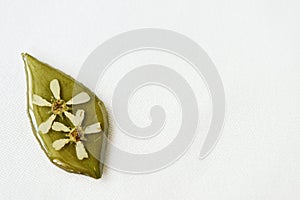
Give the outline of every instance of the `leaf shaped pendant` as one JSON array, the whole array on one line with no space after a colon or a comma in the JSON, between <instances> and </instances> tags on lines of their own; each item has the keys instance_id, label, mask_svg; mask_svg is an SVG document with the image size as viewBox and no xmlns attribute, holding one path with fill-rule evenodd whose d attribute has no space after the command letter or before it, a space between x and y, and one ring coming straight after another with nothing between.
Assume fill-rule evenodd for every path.
<instances>
[{"instance_id":1,"label":"leaf shaped pendant","mask_svg":"<svg viewBox=\"0 0 300 200\"><path fill-rule=\"evenodd\" d=\"M107 113L104 105L100 99L91 91L83 85L64 73L46 64L27 54L22 54L25 65L27 80L27 99L28 101L27 108L33 132L40 145L52 163L69 172L83 174L97 179L102 177L103 170L103 158L105 150L105 135L108 136L108 124Z\"/></svg>"}]
</instances>

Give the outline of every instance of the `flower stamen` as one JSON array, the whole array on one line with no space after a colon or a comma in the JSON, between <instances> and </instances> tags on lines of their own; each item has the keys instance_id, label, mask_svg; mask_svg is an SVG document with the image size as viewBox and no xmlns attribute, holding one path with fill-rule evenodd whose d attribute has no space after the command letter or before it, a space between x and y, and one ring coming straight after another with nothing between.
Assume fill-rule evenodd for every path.
<instances>
[{"instance_id":1,"label":"flower stamen","mask_svg":"<svg viewBox=\"0 0 300 200\"><path fill-rule=\"evenodd\" d=\"M60 99L56 100L54 100L52 101L52 105L51 109L52 113L58 115L62 115L62 113L69 110L69 108L66 104L64 100Z\"/></svg>"},{"instance_id":2,"label":"flower stamen","mask_svg":"<svg viewBox=\"0 0 300 200\"><path fill-rule=\"evenodd\" d=\"M76 127L72 129L68 135L68 137L69 137L71 141L76 142L83 140L84 140L84 132L81 126L76 126Z\"/></svg>"}]
</instances>

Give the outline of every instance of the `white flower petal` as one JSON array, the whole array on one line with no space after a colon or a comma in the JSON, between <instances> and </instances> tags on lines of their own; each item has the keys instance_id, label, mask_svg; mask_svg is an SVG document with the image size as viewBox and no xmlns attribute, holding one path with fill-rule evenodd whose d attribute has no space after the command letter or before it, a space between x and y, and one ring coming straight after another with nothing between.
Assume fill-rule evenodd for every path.
<instances>
[{"instance_id":1,"label":"white flower petal","mask_svg":"<svg viewBox=\"0 0 300 200\"><path fill-rule=\"evenodd\" d=\"M71 104L80 104L88 102L90 99L89 95L85 92L82 92L78 94L69 100L66 104L70 105Z\"/></svg>"},{"instance_id":2,"label":"white flower petal","mask_svg":"<svg viewBox=\"0 0 300 200\"><path fill-rule=\"evenodd\" d=\"M42 132L44 134L48 133L54 120L55 120L56 116L55 114L52 114L47 120L39 125L39 129L41 133Z\"/></svg>"},{"instance_id":3,"label":"white flower petal","mask_svg":"<svg viewBox=\"0 0 300 200\"><path fill-rule=\"evenodd\" d=\"M53 105L50 103L46 100L38 95L33 94L35 95L33 95L32 103L39 106L45 106L50 107Z\"/></svg>"},{"instance_id":4,"label":"white flower petal","mask_svg":"<svg viewBox=\"0 0 300 200\"><path fill-rule=\"evenodd\" d=\"M77 110L75 117L75 122L76 126L81 125L84 118L84 110L82 109L78 109L80 110Z\"/></svg>"},{"instance_id":5,"label":"white flower petal","mask_svg":"<svg viewBox=\"0 0 300 200\"><path fill-rule=\"evenodd\" d=\"M88 158L88 155L82 142L81 141L77 141L79 142L76 142L76 153L79 160L81 160L85 158Z\"/></svg>"},{"instance_id":6,"label":"white flower petal","mask_svg":"<svg viewBox=\"0 0 300 200\"><path fill-rule=\"evenodd\" d=\"M74 126L76 126L75 117L74 115L69 112L65 111L64 113L66 116L71 122Z\"/></svg>"},{"instance_id":7,"label":"white flower petal","mask_svg":"<svg viewBox=\"0 0 300 200\"><path fill-rule=\"evenodd\" d=\"M84 131L85 134L97 133L101 131L102 130L101 127L100 123L98 121L97 123L87 126Z\"/></svg>"},{"instance_id":8,"label":"white flower petal","mask_svg":"<svg viewBox=\"0 0 300 200\"><path fill-rule=\"evenodd\" d=\"M59 83L57 79L53 79L50 83L50 89L52 93L55 98L56 99L60 99L60 87Z\"/></svg>"},{"instance_id":9,"label":"white flower petal","mask_svg":"<svg viewBox=\"0 0 300 200\"><path fill-rule=\"evenodd\" d=\"M59 150L64 147L68 142L69 144L70 139L59 139L55 141L54 141L52 145L52 146L55 150Z\"/></svg>"},{"instance_id":10,"label":"white flower petal","mask_svg":"<svg viewBox=\"0 0 300 200\"><path fill-rule=\"evenodd\" d=\"M52 126L52 129L56 131L58 131L69 132L70 130L71 129L67 127L63 124L59 122L54 122Z\"/></svg>"}]
</instances>

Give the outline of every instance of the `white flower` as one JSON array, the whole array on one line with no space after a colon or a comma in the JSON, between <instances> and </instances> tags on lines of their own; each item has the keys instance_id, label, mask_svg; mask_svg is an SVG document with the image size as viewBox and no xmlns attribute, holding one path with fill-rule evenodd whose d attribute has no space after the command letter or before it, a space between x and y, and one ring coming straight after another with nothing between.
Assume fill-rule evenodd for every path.
<instances>
[{"instance_id":1,"label":"white flower","mask_svg":"<svg viewBox=\"0 0 300 200\"><path fill-rule=\"evenodd\" d=\"M85 158L88 158L88 155L82 142L86 140L85 135L99 132L102 130L99 122L95 123L84 128L82 126L82 122L84 118L84 110L77 110L75 117L74 115L70 113L67 115L71 114L68 117L74 126L74 127L70 128L59 122L54 122L52 126L52 129L56 131L67 132L66 136L67 138L55 140L52 145L54 149L58 151L59 150L63 148L66 144L71 143L75 143L76 147L76 154L78 159L81 160Z\"/></svg>"},{"instance_id":2,"label":"white flower","mask_svg":"<svg viewBox=\"0 0 300 200\"><path fill-rule=\"evenodd\" d=\"M33 95L33 99L32 103L39 106L50 107L52 115L44 122L39 125L39 130L44 134L48 133L51 127L51 126L57 115L58 115L62 117L63 112L67 117L72 113L67 112L70 108L69 109L68 105L73 105L85 103L89 101L90 99L89 95L85 92L82 92L78 94L72 98L68 101L64 101L64 100L60 98L60 87L59 83L57 79L53 79L50 83L50 89L53 95L52 100L51 98L51 103L46 100L38 95L34 94Z\"/></svg>"}]
</instances>

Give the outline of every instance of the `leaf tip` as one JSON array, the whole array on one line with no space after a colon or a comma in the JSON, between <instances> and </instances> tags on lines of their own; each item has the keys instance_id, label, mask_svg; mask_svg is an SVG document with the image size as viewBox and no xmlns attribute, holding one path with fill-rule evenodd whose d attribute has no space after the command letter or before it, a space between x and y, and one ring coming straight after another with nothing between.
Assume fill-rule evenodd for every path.
<instances>
[{"instance_id":1,"label":"leaf tip","mask_svg":"<svg viewBox=\"0 0 300 200\"><path fill-rule=\"evenodd\" d=\"M22 52L21 55L24 62L25 62L27 54L27 53Z\"/></svg>"},{"instance_id":2,"label":"leaf tip","mask_svg":"<svg viewBox=\"0 0 300 200\"><path fill-rule=\"evenodd\" d=\"M27 65L28 61L28 57L32 57L27 53L23 52L21 54L23 60L25 64L25 67Z\"/></svg>"},{"instance_id":3,"label":"leaf tip","mask_svg":"<svg viewBox=\"0 0 300 200\"><path fill-rule=\"evenodd\" d=\"M25 59L29 56L30 56L28 53L24 52L22 52L21 55L23 59Z\"/></svg>"}]
</instances>

